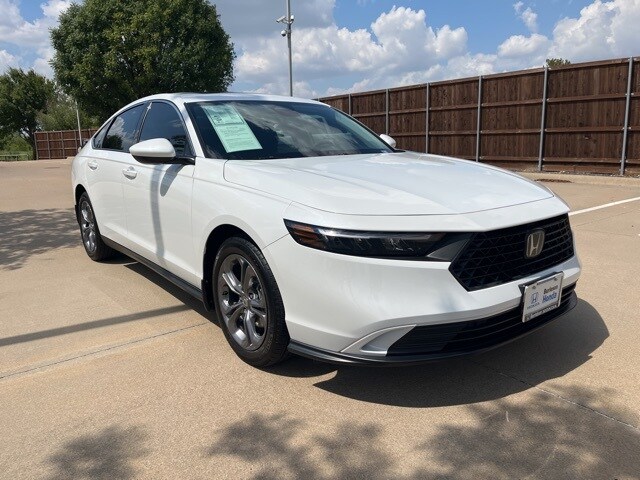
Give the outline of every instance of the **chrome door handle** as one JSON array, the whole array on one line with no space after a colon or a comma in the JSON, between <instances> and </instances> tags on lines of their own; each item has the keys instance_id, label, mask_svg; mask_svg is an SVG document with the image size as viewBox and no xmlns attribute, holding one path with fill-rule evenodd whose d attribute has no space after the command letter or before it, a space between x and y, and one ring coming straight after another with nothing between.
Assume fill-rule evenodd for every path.
<instances>
[{"instance_id":1,"label":"chrome door handle","mask_svg":"<svg viewBox=\"0 0 640 480\"><path fill-rule=\"evenodd\" d=\"M126 169L123 169L122 171L124 176L130 179L135 179L137 176L137 172L134 167L131 166Z\"/></svg>"},{"instance_id":2,"label":"chrome door handle","mask_svg":"<svg viewBox=\"0 0 640 480\"><path fill-rule=\"evenodd\" d=\"M95 161L91 161L87 163L88 168L90 168L92 170L96 170L98 167L98 163Z\"/></svg>"}]
</instances>

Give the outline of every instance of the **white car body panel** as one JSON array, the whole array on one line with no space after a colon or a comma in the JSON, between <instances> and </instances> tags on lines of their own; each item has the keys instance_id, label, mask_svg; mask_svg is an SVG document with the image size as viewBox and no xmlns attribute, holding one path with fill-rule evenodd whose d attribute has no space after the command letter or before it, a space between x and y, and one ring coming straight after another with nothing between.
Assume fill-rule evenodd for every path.
<instances>
[{"instance_id":1,"label":"white car body panel","mask_svg":"<svg viewBox=\"0 0 640 480\"><path fill-rule=\"evenodd\" d=\"M191 208L194 165L145 165L134 161L130 163L138 175L132 179L124 177L123 188L128 240L131 244L126 246L130 249L193 284L199 285L195 246L191 233Z\"/></svg>"},{"instance_id":2,"label":"white car body panel","mask_svg":"<svg viewBox=\"0 0 640 480\"><path fill-rule=\"evenodd\" d=\"M471 162L430 155L407 152L388 154L333 156L262 161L229 161L225 167L225 180L257 190L275 192L295 202L329 212L356 215L446 215L467 213L527 203L553 197L552 193L523 178Z\"/></svg>"},{"instance_id":3,"label":"white car body panel","mask_svg":"<svg viewBox=\"0 0 640 480\"><path fill-rule=\"evenodd\" d=\"M87 155L82 162L86 188L91 191L96 204L95 213L101 219L100 228L104 234L115 241L126 242L127 234L125 216L122 177L122 169L128 166L127 160L122 153L105 150L95 150L85 147L79 155L80 159Z\"/></svg>"},{"instance_id":4,"label":"white car body panel","mask_svg":"<svg viewBox=\"0 0 640 480\"><path fill-rule=\"evenodd\" d=\"M510 172L477 163L433 155L408 152L400 153L246 161L206 158L184 104L193 101L247 99L246 95L167 94L149 97L138 102L162 99L173 102L183 118L195 155L195 165L146 165L135 160L130 154L92 148L91 141L77 154L72 167L73 188L84 187L91 198L102 235L151 261L196 288L201 288L204 274L203 263L208 237L219 226L231 225L244 231L263 253L274 274L284 302L287 325L291 340L323 350L366 356L384 356L388 347L415 326L465 321L494 315L519 306L522 296L520 285L555 272L564 272L564 286L576 283L581 271L577 255L557 266L508 283L469 292L449 272L449 262L410 261L341 255L301 246L291 237L283 220L349 230L405 232L484 232L551 218L568 213L567 205L546 188ZM250 99L290 101L289 97L251 95ZM137 172L136 178L126 178L122 172L132 166Z\"/></svg>"}]
</instances>

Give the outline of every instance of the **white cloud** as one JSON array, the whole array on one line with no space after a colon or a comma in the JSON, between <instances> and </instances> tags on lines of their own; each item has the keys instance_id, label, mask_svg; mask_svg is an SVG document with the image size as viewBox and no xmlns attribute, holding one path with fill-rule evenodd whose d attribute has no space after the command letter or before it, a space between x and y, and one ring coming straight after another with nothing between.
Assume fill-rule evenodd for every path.
<instances>
[{"instance_id":1,"label":"white cloud","mask_svg":"<svg viewBox=\"0 0 640 480\"><path fill-rule=\"evenodd\" d=\"M530 7L524 8L524 4L521 0L516 3L512 5L517 15L523 22L530 32L537 32L538 28L537 21L537 14Z\"/></svg>"},{"instance_id":2,"label":"white cloud","mask_svg":"<svg viewBox=\"0 0 640 480\"><path fill-rule=\"evenodd\" d=\"M550 51L550 56L566 58L574 62L621 56L637 55L639 45L637 29L640 22L640 0L615 0L607 2L597 0L581 10L579 18L564 18L557 23L553 32L553 45Z\"/></svg>"},{"instance_id":3,"label":"white cloud","mask_svg":"<svg viewBox=\"0 0 640 480\"><path fill-rule=\"evenodd\" d=\"M498 46L498 54L500 57L511 58L538 56L546 54L551 43L546 36L535 33L529 36L515 35L510 37Z\"/></svg>"},{"instance_id":4,"label":"white cloud","mask_svg":"<svg viewBox=\"0 0 640 480\"><path fill-rule=\"evenodd\" d=\"M410 72L427 72L432 67L457 55L465 55L467 50L467 32L463 27L455 28L445 25L436 30L426 24L426 11L394 6L390 11L382 13L371 25L371 30L339 28L334 22L324 27L295 28L293 34L294 45L293 52L294 75L308 82L321 78L346 76L356 74L367 79L363 82L356 83L352 88L361 89L368 85L379 85L384 81L397 81ZM273 36L254 41L254 49L246 43L235 65L236 78L246 82L264 82L264 78L272 78L266 83L271 87L281 86L281 90L272 93L286 92L287 58L286 46L282 39Z\"/></svg>"},{"instance_id":5,"label":"white cloud","mask_svg":"<svg viewBox=\"0 0 640 480\"><path fill-rule=\"evenodd\" d=\"M0 50L0 72L4 72L9 68L18 66L20 60L5 50Z\"/></svg>"},{"instance_id":6,"label":"white cloud","mask_svg":"<svg viewBox=\"0 0 640 480\"><path fill-rule=\"evenodd\" d=\"M467 38L468 36L466 30L462 27L457 28L452 30L448 25L444 25L441 29L437 30L436 35L436 53L439 58L449 58L454 56L463 54L466 50L467 46Z\"/></svg>"},{"instance_id":7,"label":"white cloud","mask_svg":"<svg viewBox=\"0 0 640 480\"><path fill-rule=\"evenodd\" d=\"M37 56L32 65L28 65L27 68L33 68L40 73L52 77L52 71L48 62L52 58L53 52L50 43L50 29L57 25L59 16L71 5L72 0L50 0L40 5L43 15L32 22L25 21L20 14L18 0L0 0L0 11L5 13L0 18L0 41L13 45L18 49L35 51Z\"/></svg>"}]
</instances>

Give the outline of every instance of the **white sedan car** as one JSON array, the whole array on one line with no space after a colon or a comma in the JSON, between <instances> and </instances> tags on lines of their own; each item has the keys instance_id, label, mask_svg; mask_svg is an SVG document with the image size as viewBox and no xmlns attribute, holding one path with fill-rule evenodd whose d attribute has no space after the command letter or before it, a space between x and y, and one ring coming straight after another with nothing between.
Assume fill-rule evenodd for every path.
<instances>
[{"instance_id":1,"label":"white sedan car","mask_svg":"<svg viewBox=\"0 0 640 480\"><path fill-rule=\"evenodd\" d=\"M75 158L71 172L78 220L86 253L98 262L120 251L153 269L202 301L207 309L214 310L229 344L244 361L256 366L268 366L285 358L289 352L333 362L356 364L413 363L482 351L526 334L572 309L577 301L574 290L580 271L565 203L548 189L508 171L468 161L398 150L392 138L375 134L354 119L320 102L284 97L241 94L161 94L137 100L114 114Z\"/></svg>"}]
</instances>

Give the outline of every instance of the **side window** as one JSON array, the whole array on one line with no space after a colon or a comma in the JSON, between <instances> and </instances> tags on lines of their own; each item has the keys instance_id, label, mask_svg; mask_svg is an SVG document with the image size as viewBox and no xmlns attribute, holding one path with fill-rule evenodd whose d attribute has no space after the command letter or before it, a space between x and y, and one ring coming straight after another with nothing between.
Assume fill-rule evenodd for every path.
<instances>
[{"instance_id":1,"label":"side window","mask_svg":"<svg viewBox=\"0 0 640 480\"><path fill-rule=\"evenodd\" d=\"M101 148L107 129L109 125L107 124L94 135L92 143L94 148Z\"/></svg>"},{"instance_id":2,"label":"side window","mask_svg":"<svg viewBox=\"0 0 640 480\"><path fill-rule=\"evenodd\" d=\"M102 148L128 152L131 145L135 143L138 125L141 116L145 109L145 105L141 104L130 109L117 116L108 130L102 143Z\"/></svg>"},{"instance_id":3,"label":"side window","mask_svg":"<svg viewBox=\"0 0 640 480\"><path fill-rule=\"evenodd\" d=\"M141 132L140 141L158 138L164 138L170 141L174 148L177 156L184 156L190 154L187 139L187 134L184 125L180 116L174 107L164 102L153 102L151 107L145 119Z\"/></svg>"}]
</instances>

